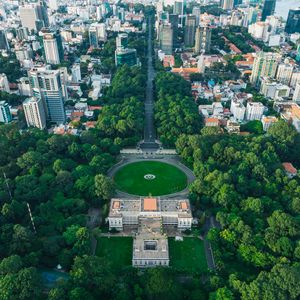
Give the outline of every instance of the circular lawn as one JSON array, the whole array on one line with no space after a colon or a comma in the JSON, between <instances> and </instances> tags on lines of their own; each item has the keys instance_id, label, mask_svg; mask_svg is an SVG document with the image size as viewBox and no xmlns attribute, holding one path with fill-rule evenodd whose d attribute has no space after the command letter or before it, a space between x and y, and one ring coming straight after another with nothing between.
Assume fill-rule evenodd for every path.
<instances>
[{"instance_id":1,"label":"circular lawn","mask_svg":"<svg viewBox=\"0 0 300 300\"><path fill-rule=\"evenodd\" d=\"M126 165L116 172L113 178L118 190L134 195L145 196L155 196L166 195L178 192L184 190L187 185L187 178L184 172L172 165L156 161L143 161Z\"/></svg>"}]
</instances>

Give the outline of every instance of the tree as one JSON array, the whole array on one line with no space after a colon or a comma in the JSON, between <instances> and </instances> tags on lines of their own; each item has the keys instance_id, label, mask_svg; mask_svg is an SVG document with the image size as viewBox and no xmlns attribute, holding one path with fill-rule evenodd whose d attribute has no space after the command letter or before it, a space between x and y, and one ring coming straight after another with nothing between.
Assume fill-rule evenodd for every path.
<instances>
[{"instance_id":1,"label":"tree","mask_svg":"<svg viewBox=\"0 0 300 300\"><path fill-rule=\"evenodd\" d=\"M95 298L105 297L109 298L109 296L113 290L113 288L115 285L115 276L112 274L110 266L109 267L108 262L103 259L96 256L89 256L85 255L82 257L76 257L72 269L70 273L72 281L73 281L74 287L81 288L92 292Z\"/></svg>"},{"instance_id":2,"label":"tree","mask_svg":"<svg viewBox=\"0 0 300 300\"><path fill-rule=\"evenodd\" d=\"M103 200L106 201L110 200L114 191L114 185L110 178L103 176L105 175L99 174L95 176L95 192L98 197Z\"/></svg>"},{"instance_id":3,"label":"tree","mask_svg":"<svg viewBox=\"0 0 300 300\"><path fill-rule=\"evenodd\" d=\"M16 255L13 255L3 259L0 264L0 275L12 274L16 273L22 268L23 264L23 263L20 256Z\"/></svg>"}]
</instances>

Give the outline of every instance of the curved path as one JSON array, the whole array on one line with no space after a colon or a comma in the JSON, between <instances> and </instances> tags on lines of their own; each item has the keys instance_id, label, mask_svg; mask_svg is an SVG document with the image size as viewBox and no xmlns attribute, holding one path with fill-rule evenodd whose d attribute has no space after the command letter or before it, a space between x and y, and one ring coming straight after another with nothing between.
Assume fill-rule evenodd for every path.
<instances>
[{"instance_id":1,"label":"curved path","mask_svg":"<svg viewBox=\"0 0 300 300\"><path fill-rule=\"evenodd\" d=\"M156 161L164 163L167 163L176 167L182 171L184 172L187 177L188 186L182 191L175 193L167 195L159 196L162 198L166 197L169 198L183 198L188 196L188 187L195 179L195 177L192 171L180 162L178 159L174 158L167 157L154 159L152 158L144 158L132 157L128 156L109 170L108 174L112 179L116 172L126 165L136 162L147 161ZM129 198L136 197L139 195L133 195L117 190L116 192L116 196L124 198Z\"/></svg>"}]
</instances>

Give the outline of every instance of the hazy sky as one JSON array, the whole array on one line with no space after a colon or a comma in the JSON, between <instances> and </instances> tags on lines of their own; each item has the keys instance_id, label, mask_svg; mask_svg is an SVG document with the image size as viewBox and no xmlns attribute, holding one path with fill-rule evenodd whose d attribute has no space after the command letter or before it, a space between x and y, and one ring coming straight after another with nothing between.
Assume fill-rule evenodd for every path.
<instances>
[{"instance_id":1,"label":"hazy sky","mask_svg":"<svg viewBox=\"0 0 300 300\"><path fill-rule=\"evenodd\" d=\"M287 19L289 9L296 9L294 8L300 7L300 0L277 0L276 4L275 13L275 14L284 18L285 19Z\"/></svg>"}]
</instances>

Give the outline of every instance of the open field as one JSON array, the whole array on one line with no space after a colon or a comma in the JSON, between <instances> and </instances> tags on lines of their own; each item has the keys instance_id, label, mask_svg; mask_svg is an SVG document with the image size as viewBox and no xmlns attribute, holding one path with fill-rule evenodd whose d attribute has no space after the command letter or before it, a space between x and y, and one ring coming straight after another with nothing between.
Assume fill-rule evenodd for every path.
<instances>
[{"instance_id":1,"label":"open field","mask_svg":"<svg viewBox=\"0 0 300 300\"><path fill-rule=\"evenodd\" d=\"M155 161L143 161L129 164L120 169L115 175L113 179L118 189L130 194L142 196L157 196L171 194L184 190L187 185L187 177L181 170L174 166L169 164Z\"/></svg>"},{"instance_id":2,"label":"open field","mask_svg":"<svg viewBox=\"0 0 300 300\"><path fill-rule=\"evenodd\" d=\"M183 241L177 241L173 238L169 238L169 245L170 265L180 271L185 271L189 273L194 272L203 272L207 270L207 264L205 254L203 241L197 238L191 237L185 237Z\"/></svg>"},{"instance_id":3,"label":"open field","mask_svg":"<svg viewBox=\"0 0 300 300\"><path fill-rule=\"evenodd\" d=\"M105 257L106 260L111 263L112 267L119 268L117 267L131 266L132 262L132 249L133 241L131 237L100 237L98 239L96 251L96 255L100 257Z\"/></svg>"}]
</instances>

